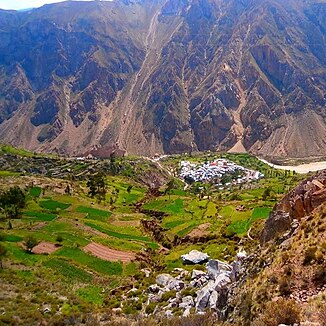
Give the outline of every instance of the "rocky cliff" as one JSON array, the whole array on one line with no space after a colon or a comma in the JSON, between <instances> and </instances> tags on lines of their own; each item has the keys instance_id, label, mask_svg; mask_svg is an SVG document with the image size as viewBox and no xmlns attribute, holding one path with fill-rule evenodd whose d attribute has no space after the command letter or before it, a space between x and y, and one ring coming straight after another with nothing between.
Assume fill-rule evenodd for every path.
<instances>
[{"instance_id":1,"label":"rocky cliff","mask_svg":"<svg viewBox=\"0 0 326 326\"><path fill-rule=\"evenodd\" d=\"M301 183L281 200L274 208L265 224L261 239L262 243L265 243L291 230L291 226L294 230L301 219L310 215L322 205L326 202L326 169L307 179Z\"/></svg>"},{"instance_id":2,"label":"rocky cliff","mask_svg":"<svg viewBox=\"0 0 326 326\"><path fill-rule=\"evenodd\" d=\"M100 147L116 146L128 152L147 155L213 149L237 151L249 151L261 155L302 157L326 154L326 55L325 26L326 6L322 1L240 0L151 0L128 1L117 0L113 2L63 2L24 12L0 11L0 141L36 150L78 154Z\"/></svg>"}]
</instances>

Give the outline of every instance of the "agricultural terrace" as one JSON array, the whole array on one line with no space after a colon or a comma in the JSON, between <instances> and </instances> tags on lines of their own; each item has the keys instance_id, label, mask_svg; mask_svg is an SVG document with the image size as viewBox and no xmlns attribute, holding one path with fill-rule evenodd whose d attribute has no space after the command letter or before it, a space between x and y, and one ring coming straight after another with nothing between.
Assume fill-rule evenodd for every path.
<instances>
[{"instance_id":1,"label":"agricultural terrace","mask_svg":"<svg viewBox=\"0 0 326 326\"><path fill-rule=\"evenodd\" d=\"M282 171L276 171L249 155L228 155L224 157L246 168L258 171L266 176L247 184L240 184L221 190L212 183L194 182L185 190L185 184L170 174L178 176L180 161L188 160L198 164L221 157L205 154L199 157L170 156L160 160L158 165L150 161L132 158L119 162L120 169L105 168L101 173L104 177L104 197L90 197L87 175L81 179L73 179L69 173L63 178L50 178L35 172L40 170L38 166L31 167L32 173L5 170L0 175L0 189L2 193L9 188L18 186L26 195L26 203L12 219L8 207L1 206L0 217L0 241L6 251L1 276L5 285L4 293L12 298L4 303L6 314L2 318L11 318L19 308L27 325L40 314L45 302L55 308L50 314L55 314L58 309L68 316L78 312L117 306L119 302L110 295L112 289L133 285L140 289L145 289L155 275L146 279L140 270L145 267L154 270L170 271L175 267L182 267L180 256L192 249L204 250L213 257L232 260L239 247L249 249L253 242L258 240L258 231L277 200L304 176ZM140 306L125 305L124 312L135 313ZM126 175L123 164L135 168ZM108 166L113 163L100 162L98 166ZM60 167L66 164L64 160L60 161ZM84 167L88 171L87 162L83 162ZM94 161L89 164L94 168Z\"/></svg>"}]
</instances>

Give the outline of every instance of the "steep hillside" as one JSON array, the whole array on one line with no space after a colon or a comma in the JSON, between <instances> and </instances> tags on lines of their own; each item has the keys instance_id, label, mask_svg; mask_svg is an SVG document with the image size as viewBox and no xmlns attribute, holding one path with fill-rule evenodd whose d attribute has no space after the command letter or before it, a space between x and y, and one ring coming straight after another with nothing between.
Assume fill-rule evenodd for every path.
<instances>
[{"instance_id":1,"label":"steep hillside","mask_svg":"<svg viewBox=\"0 0 326 326\"><path fill-rule=\"evenodd\" d=\"M261 155L301 157L322 155L326 152L326 94L326 54L325 27L326 6L324 1L238 0L135 0L117 0L112 2L68 2L51 5L25 12L0 11L0 139L29 149L67 153L83 153L95 147L118 146L129 153L145 154L181 152L213 149L251 152Z\"/></svg>"},{"instance_id":2,"label":"steep hillside","mask_svg":"<svg viewBox=\"0 0 326 326\"><path fill-rule=\"evenodd\" d=\"M263 247L250 257L245 274L231 301L235 308L234 313L243 325L253 325L257 326L268 325L272 326L280 323L291 324L301 321L300 325L325 325L326 303L326 199L326 172L325 170L309 178L300 184L288 194L276 205L266 222L261 238Z\"/></svg>"}]
</instances>

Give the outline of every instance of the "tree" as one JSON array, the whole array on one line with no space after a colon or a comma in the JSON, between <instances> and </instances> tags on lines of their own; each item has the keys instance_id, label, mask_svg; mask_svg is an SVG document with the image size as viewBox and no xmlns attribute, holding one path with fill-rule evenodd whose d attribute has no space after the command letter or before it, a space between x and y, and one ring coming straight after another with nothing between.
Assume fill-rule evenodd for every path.
<instances>
[{"instance_id":1,"label":"tree","mask_svg":"<svg viewBox=\"0 0 326 326\"><path fill-rule=\"evenodd\" d=\"M107 193L107 188L104 176L102 173L97 173L97 174L90 176L89 180L87 182L87 186L89 189L88 193L90 197L94 198L95 197L97 198L99 202L100 202L105 199L106 191Z\"/></svg>"},{"instance_id":2,"label":"tree","mask_svg":"<svg viewBox=\"0 0 326 326\"><path fill-rule=\"evenodd\" d=\"M26 196L24 192L17 186L13 186L15 187L12 187L8 190L1 193L0 194L0 207L3 211L4 209L5 214L9 219L13 218L17 218L20 214L21 210L26 206Z\"/></svg>"},{"instance_id":3,"label":"tree","mask_svg":"<svg viewBox=\"0 0 326 326\"><path fill-rule=\"evenodd\" d=\"M6 255L7 254L7 250L5 246L4 248L4 245L0 244L0 266L2 270L3 268L3 259Z\"/></svg>"},{"instance_id":4,"label":"tree","mask_svg":"<svg viewBox=\"0 0 326 326\"><path fill-rule=\"evenodd\" d=\"M29 253L31 253L33 248L38 244L38 241L34 238L36 237L31 236L27 236L25 239L24 243L26 248Z\"/></svg>"}]
</instances>

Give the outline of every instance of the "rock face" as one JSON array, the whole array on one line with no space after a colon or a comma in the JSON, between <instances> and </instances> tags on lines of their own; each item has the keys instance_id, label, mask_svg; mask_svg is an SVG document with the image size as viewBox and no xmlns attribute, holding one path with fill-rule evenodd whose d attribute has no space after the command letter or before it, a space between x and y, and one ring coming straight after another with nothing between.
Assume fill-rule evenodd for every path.
<instances>
[{"instance_id":1,"label":"rock face","mask_svg":"<svg viewBox=\"0 0 326 326\"><path fill-rule=\"evenodd\" d=\"M326 169L309 178L304 181L298 186L284 197L274 208L266 222L261 238L261 242L265 243L271 240L285 232L290 230L291 227L298 226L297 219L300 223L300 219L308 215L326 201Z\"/></svg>"},{"instance_id":2,"label":"rock face","mask_svg":"<svg viewBox=\"0 0 326 326\"><path fill-rule=\"evenodd\" d=\"M304 157L326 152L326 99L325 92L326 86L325 1L246 0L242 1L216 0L156 0L67 2L44 6L27 12L0 11L0 140L33 150L80 154L95 149L115 146L128 152L147 155L213 149L240 151L247 150L262 155Z\"/></svg>"}]
</instances>

